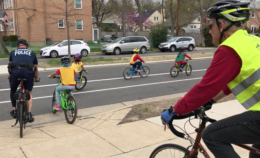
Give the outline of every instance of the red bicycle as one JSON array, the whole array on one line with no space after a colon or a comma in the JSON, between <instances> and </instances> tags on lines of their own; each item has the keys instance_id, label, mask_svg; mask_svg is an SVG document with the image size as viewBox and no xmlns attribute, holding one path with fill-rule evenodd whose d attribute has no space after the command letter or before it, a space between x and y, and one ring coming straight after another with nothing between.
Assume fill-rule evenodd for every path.
<instances>
[{"instance_id":1,"label":"red bicycle","mask_svg":"<svg viewBox=\"0 0 260 158\"><path fill-rule=\"evenodd\" d=\"M165 144L158 147L154 150L150 156L150 158L197 158L200 151L200 153L206 158L210 158L210 157L205 149L200 142L201 140L201 134L204 129L205 129L207 121L208 122L212 123L216 121L216 120L209 118L204 112L210 109L211 109L211 105L207 105L202 107L195 111L184 115L176 116L170 121L169 126L171 131L177 136L181 138L183 138L190 141L191 145L186 148L182 146L175 144ZM183 119L191 117L193 116L196 118L200 117L199 118L201 123L200 122L199 128L198 128L194 130L198 133L197 134L195 141L187 132L184 133L177 131L174 127L172 123L174 119ZM260 150L257 149L243 144L233 144L257 154L260 155Z\"/></svg>"}]
</instances>

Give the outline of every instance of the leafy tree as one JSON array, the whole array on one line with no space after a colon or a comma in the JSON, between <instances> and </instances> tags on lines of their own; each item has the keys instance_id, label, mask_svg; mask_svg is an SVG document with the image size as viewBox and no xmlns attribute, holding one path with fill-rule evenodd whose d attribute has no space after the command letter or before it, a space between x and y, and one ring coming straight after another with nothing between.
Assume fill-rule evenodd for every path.
<instances>
[{"instance_id":1,"label":"leafy tree","mask_svg":"<svg viewBox=\"0 0 260 158\"><path fill-rule=\"evenodd\" d=\"M204 41L206 46L209 47L215 46L214 45L212 42L212 37L210 33L209 35L209 27L204 27L202 32L205 39Z\"/></svg>"},{"instance_id":2,"label":"leafy tree","mask_svg":"<svg viewBox=\"0 0 260 158\"><path fill-rule=\"evenodd\" d=\"M163 24L158 24L154 25L151 29L151 31L150 35L153 41L153 47L157 48L158 47L160 43L167 41L168 27Z\"/></svg>"}]
</instances>

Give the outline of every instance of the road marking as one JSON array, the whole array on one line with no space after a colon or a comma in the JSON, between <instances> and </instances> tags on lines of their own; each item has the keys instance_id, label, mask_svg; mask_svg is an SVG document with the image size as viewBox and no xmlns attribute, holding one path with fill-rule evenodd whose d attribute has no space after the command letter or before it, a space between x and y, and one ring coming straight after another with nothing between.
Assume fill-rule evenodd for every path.
<instances>
[{"instance_id":1,"label":"road marking","mask_svg":"<svg viewBox=\"0 0 260 158\"><path fill-rule=\"evenodd\" d=\"M201 77L196 78L185 79L179 80L169 81L161 82L149 83L145 84L135 85L120 87L119 87L104 89L93 90L91 91L77 92L73 93L73 95L82 94L88 93L101 92L115 90L121 89L132 88L146 86L155 85L168 83L181 82L185 81L198 80L203 78ZM48 96L36 97L32 99L34 100L41 99L50 98L53 96L51 95L52 96ZM4 101L0 102L0 104L9 103L11 102L9 101Z\"/></svg>"},{"instance_id":2,"label":"road marking","mask_svg":"<svg viewBox=\"0 0 260 158\"><path fill-rule=\"evenodd\" d=\"M124 79L123 77L119 77L117 78L110 78L106 79L92 80L87 81L88 83L95 82L110 81L122 79ZM45 85L41 85L35 86L32 88L38 88L47 87L56 86L59 84L49 84ZM168 73L163 73L153 74L148 75L150 76L156 76L165 75L169 75L169 71ZM198 70L194 70L191 72L196 72L205 71L208 69L202 69ZM7 88L5 89L0 89L0 93L2 91L9 91L10 89L11 88ZM133 78L140 77L138 76L133 76Z\"/></svg>"}]
</instances>

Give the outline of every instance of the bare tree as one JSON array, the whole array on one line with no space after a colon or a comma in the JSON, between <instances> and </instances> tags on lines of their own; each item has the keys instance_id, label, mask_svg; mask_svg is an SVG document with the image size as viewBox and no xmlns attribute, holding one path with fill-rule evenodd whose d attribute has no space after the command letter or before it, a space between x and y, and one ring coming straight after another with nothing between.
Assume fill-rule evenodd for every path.
<instances>
[{"instance_id":1,"label":"bare tree","mask_svg":"<svg viewBox=\"0 0 260 158\"><path fill-rule=\"evenodd\" d=\"M136 4L138 8L139 18L139 23L140 31L143 31L143 27L142 18L141 6L139 0L135 0Z\"/></svg>"}]
</instances>

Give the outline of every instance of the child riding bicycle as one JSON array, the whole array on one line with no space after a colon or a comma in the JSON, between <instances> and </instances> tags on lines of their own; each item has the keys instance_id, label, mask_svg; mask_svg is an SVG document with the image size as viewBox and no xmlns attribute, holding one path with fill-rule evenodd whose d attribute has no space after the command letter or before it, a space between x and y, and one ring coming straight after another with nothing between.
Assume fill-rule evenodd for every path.
<instances>
[{"instance_id":1,"label":"child riding bicycle","mask_svg":"<svg viewBox=\"0 0 260 158\"><path fill-rule=\"evenodd\" d=\"M60 75L60 80L62 84L63 85L58 86L55 91L56 103L53 108L57 110L60 110L60 104L59 106L60 100L59 91L71 90L69 95L73 95L72 91L75 89L75 85L76 83L74 79L75 79L76 73L73 68L70 67L70 58L66 56L61 58L62 68L59 69L47 77L51 78L56 75Z\"/></svg>"},{"instance_id":2,"label":"child riding bicycle","mask_svg":"<svg viewBox=\"0 0 260 158\"><path fill-rule=\"evenodd\" d=\"M139 53L139 49L135 48L133 51L134 54L133 55L130 60L130 65L132 65L134 69L135 67L136 69L136 65L137 67L136 71L140 72L140 68L143 61L144 64L146 62L138 55ZM139 60L141 61L136 61Z\"/></svg>"},{"instance_id":3,"label":"child riding bicycle","mask_svg":"<svg viewBox=\"0 0 260 158\"><path fill-rule=\"evenodd\" d=\"M74 79L78 82L82 74L82 70L83 71L86 73L87 73L89 72L85 70L87 69L85 69L81 60L82 60L82 56L80 54L76 54L74 57L74 61L71 66L71 68L73 68L75 70L76 74L76 79Z\"/></svg>"},{"instance_id":4,"label":"child riding bicycle","mask_svg":"<svg viewBox=\"0 0 260 158\"><path fill-rule=\"evenodd\" d=\"M183 59L186 57L190 59L191 61L192 58L184 52L185 48L184 47L180 47L179 49L180 51L177 56L175 60L175 66L179 65L179 64L183 65L181 67L181 72L182 70L186 65L187 64L185 60Z\"/></svg>"}]
</instances>

